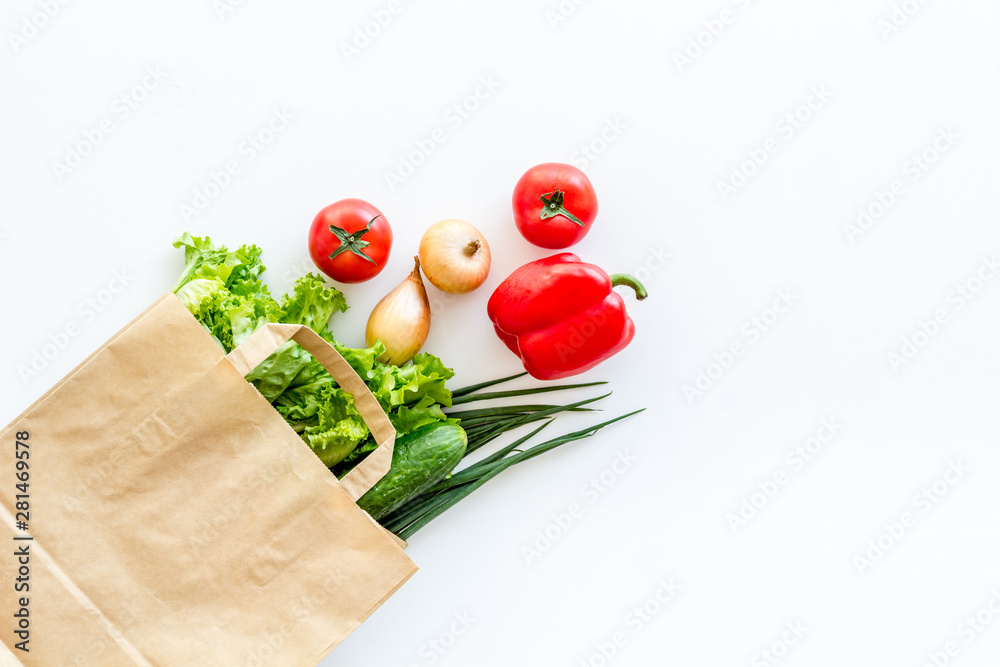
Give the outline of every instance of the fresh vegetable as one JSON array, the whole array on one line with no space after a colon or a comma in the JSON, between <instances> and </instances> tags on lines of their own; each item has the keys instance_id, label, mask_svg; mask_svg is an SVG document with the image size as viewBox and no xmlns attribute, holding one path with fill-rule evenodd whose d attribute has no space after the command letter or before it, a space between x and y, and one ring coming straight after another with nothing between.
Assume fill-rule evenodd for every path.
<instances>
[{"instance_id":1,"label":"fresh vegetable","mask_svg":"<svg viewBox=\"0 0 1000 667\"><path fill-rule=\"evenodd\" d=\"M187 233L174 244L185 249L185 269L174 291L227 353L265 322L304 323L332 343L367 384L385 411L398 434L390 473L360 500L361 506L376 516L383 525L405 539L504 470L568 442L587 437L634 412L528 447L527 443L560 413L587 411L607 394L560 405L525 404L443 410L455 405L603 385L599 382L487 392L491 387L524 376L520 374L450 391L445 384L454 374L435 356L421 352L401 368L377 361L386 349L380 342L367 349L346 349L335 341L327 328L331 316L347 307L343 295L313 274L298 280L292 293L276 302L261 279L260 248L246 245L233 252ZM341 389L320 364L294 342L288 343L246 376L336 475L342 477L377 447L355 408L352 397ZM540 420L541 426L482 459L455 472L467 456L509 432Z\"/></svg>"},{"instance_id":2,"label":"fresh vegetable","mask_svg":"<svg viewBox=\"0 0 1000 667\"><path fill-rule=\"evenodd\" d=\"M624 285L634 289L638 301L647 297L646 289L638 280L625 274L609 275L595 265L583 263L575 254L562 253L523 265L499 285L488 302L488 314L500 339L522 360L525 369L536 379L547 380L568 377L588 370L625 348L634 337L634 325L627 313L623 298L613 291L613 287Z\"/></svg>"},{"instance_id":3,"label":"fresh vegetable","mask_svg":"<svg viewBox=\"0 0 1000 667\"><path fill-rule=\"evenodd\" d=\"M374 346L381 342L385 350L379 357L379 361L398 366L407 362L418 352L425 342L429 332L431 315L428 297L421 277L419 257L415 257L415 267L406 279L379 301L371 313L366 328L366 345Z\"/></svg>"},{"instance_id":4,"label":"fresh vegetable","mask_svg":"<svg viewBox=\"0 0 1000 667\"><path fill-rule=\"evenodd\" d=\"M591 409L581 407L605 397L601 396L561 406L503 406L474 411L463 411L487 414L490 420L509 419L504 425L497 421L497 427L505 432L535 421L544 420L540 426L490 455L456 472L411 499L380 519L382 525L403 539L409 539L412 535L506 469L567 443L593 435L601 429L643 411L637 410L603 422L557 437L527 448L522 447L541 431L552 423L554 415L560 412ZM490 393L479 391L484 388L519 377L518 375L455 391L455 396L462 396L466 402L575 388L597 384L555 386ZM469 456L485 443L498 436L487 434L474 437L470 432L465 456ZM463 426L473 417L462 417Z\"/></svg>"},{"instance_id":5,"label":"fresh vegetable","mask_svg":"<svg viewBox=\"0 0 1000 667\"><path fill-rule=\"evenodd\" d=\"M515 187L512 200L515 224L526 240L537 246L550 249L560 249L570 247L584 238L589 231L598 211L598 204L595 191L588 177L580 170L572 165L557 163L544 163L531 168L520 178Z\"/></svg>"},{"instance_id":6,"label":"fresh vegetable","mask_svg":"<svg viewBox=\"0 0 1000 667\"><path fill-rule=\"evenodd\" d=\"M322 209L313 220L309 235L309 249L313 262L321 271L334 280L343 283L361 283L377 275L384 269L390 254L393 238L392 230L383 214L371 204L359 199L344 199Z\"/></svg>"},{"instance_id":7,"label":"fresh vegetable","mask_svg":"<svg viewBox=\"0 0 1000 667\"><path fill-rule=\"evenodd\" d=\"M173 291L227 353L267 321L307 325L336 347L372 391L400 436L429 424L447 420L441 409L451 405L451 394L444 383L455 374L432 354L417 354L411 363L401 367L380 363L377 358L386 351L380 342L367 349L346 348L335 341L327 326L333 314L348 309L343 294L312 273L297 281L292 293L276 301L260 278L265 268L260 262L261 249L246 245L234 251L212 244L211 240L185 234L174 243L185 250L185 269ZM327 466L347 467L375 448L375 443L351 398L313 357L295 343L290 341L246 376Z\"/></svg>"},{"instance_id":8,"label":"fresh vegetable","mask_svg":"<svg viewBox=\"0 0 1000 667\"><path fill-rule=\"evenodd\" d=\"M490 269L491 259L490 247L481 232L472 225L462 220L444 220L431 225L422 237L419 248L419 255L424 274L431 283L440 290L454 294L463 294L476 289L486 280Z\"/></svg>"},{"instance_id":9,"label":"fresh vegetable","mask_svg":"<svg viewBox=\"0 0 1000 667\"><path fill-rule=\"evenodd\" d=\"M396 440L389 472L358 500L358 505L378 520L409 500L446 478L462 460L466 452L467 440L465 431L455 423L439 423L424 426Z\"/></svg>"}]
</instances>

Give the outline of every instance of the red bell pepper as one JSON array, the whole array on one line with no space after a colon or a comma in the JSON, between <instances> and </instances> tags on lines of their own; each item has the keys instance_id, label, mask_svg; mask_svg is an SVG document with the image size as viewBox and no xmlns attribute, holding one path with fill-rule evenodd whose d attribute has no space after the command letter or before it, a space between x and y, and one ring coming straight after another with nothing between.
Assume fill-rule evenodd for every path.
<instances>
[{"instance_id":1,"label":"red bell pepper","mask_svg":"<svg viewBox=\"0 0 1000 667\"><path fill-rule=\"evenodd\" d=\"M634 323L627 314L623 298L612 290L615 286L626 285L634 289L639 300L646 298L646 290L638 280L625 274L609 275L595 265L584 263L573 253L561 253L521 266L499 285L488 302L488 314L500 339L522 360L525 369L535 378L545 380L562 378L581 373L609 358L627 346L634 337Z\"/></svg>"}]
</instances>

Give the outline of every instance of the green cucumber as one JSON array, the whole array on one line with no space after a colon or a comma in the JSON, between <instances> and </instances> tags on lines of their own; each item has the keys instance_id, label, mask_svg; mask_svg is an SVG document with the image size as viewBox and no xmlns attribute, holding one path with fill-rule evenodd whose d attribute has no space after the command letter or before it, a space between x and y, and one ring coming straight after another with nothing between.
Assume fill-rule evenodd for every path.
<instances>
[{"instance_id":1,"label":"green cucumber","mask_svg":"<svg viewBox=\"0 0 1000 667\"><path fill-rule=\"evenodd\" d=\"M395 440L393 456L389 472L358 500L359 507L378 520L450 475L465 455L468 437L463 429L455 423L439 422L419 428Z\"/></svg>"}]
</instances>

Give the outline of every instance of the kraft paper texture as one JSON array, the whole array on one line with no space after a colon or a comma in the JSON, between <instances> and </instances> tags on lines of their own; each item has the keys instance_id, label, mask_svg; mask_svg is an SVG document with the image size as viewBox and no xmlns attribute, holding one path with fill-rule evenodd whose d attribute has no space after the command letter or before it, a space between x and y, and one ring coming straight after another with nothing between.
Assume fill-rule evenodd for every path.
<instances>
[{"instance_id":1,"label":"kraft paper texture","mask_svg":"<svg viewBox=\"0 0 1000 667\"><path fill-rule=\"evenodd\" d=\"M306 327L267 324L228 357L174 295L168 294L128 325L12 423L0 435L0 540L0 665L50 666L314 666L417 571L398 543L353 502L386 472L392 455L393 429L363 382L333 348ZM295 339L318 358L354 399L381 447L340 483L242 375L289 339ZM16 528L16 433L29 432L30 516L28 532ZM30 652L19 650L15 615L21 597L29 598ZM20 565L14 552L29 544L30 591L13 592Z\"/></svg>"}]
</instances>

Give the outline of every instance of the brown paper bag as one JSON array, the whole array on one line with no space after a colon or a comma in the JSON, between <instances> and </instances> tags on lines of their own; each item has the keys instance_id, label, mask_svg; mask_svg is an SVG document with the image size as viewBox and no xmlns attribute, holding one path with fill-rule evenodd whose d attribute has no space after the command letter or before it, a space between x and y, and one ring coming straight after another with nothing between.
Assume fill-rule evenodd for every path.
<instances>
[{"instance_id":1,"label":"brown paper bag","mask_svg":"<svg viewBox=\"0 0 1000 667\"><path fill-rule=\"evenodd\" d=\"M0 515L5 526L0 561L0 665L59 667L137 665L226 666L315 665L389 597L417 570L394 539L357 506L355 501L388 470L395 433L377 401L343 358L314 332L298 325L266 325L227 356L173 294L165 296L120 332L7 427L0 437ZM311 352L353 398L380 446L356 470L339 482L243 376L291 337Z\"/></svg>"}]
</instances>

